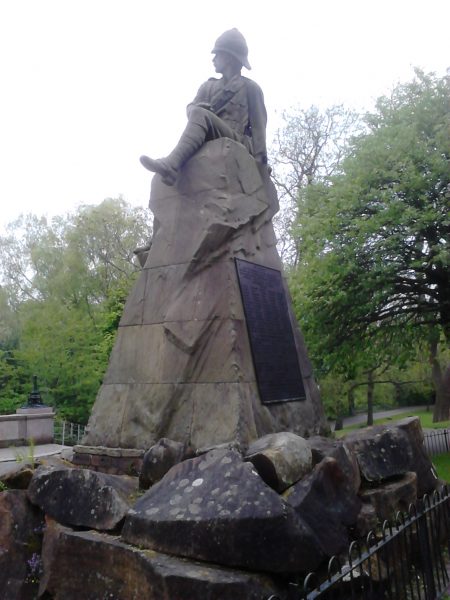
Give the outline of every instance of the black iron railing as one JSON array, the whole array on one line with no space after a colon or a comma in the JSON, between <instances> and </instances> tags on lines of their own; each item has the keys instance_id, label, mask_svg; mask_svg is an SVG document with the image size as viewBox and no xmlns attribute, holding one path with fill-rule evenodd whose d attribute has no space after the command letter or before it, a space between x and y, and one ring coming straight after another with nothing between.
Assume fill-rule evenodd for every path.
<instances>
[{"instance_id":1,"label":"black iron railing","mask_svg":"<svg viewBox=\"0 0 450 600\"><path fill-rule=\"evenodd\" d=\"M291 584L287 600L385 600L434 600L441 598L449 584L447 566L450 541L450 497L447 487L431 496L426 496L415 506L411 505L407 514L398 513L394 525L386 521L378 532L370 532L365 542L352 542L345 557L332 557L328 565L328 570L321 578L319 574L311 573L302 581ZM283 600L277 596L272 596L267 600Z\"/></svg>"},{"instance_id":2,"label":"black iron railing","mask_svg":"<svg viewBox=\"0 0 450 600\"><path fill-rule=\"evenodd\" d=\"M443 429L430 432L424 433L424 443L428 453L432 456L436 455L450 452L450 429Z\"/></svg>"}]
</instances>

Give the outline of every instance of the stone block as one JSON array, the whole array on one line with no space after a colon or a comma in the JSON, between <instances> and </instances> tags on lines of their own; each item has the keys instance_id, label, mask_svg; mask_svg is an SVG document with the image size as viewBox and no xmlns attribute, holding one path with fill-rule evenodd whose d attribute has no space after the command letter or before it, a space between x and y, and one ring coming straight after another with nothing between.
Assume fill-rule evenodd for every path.
<instances>
[{"instance_id":1,"label":"stone block","mask_svg":"<svg viewBox=\"0 0 450 600\"><path fill-rule=\"evenodd\" d=\"M25 415L54 415L53 408L49 406L41 405L43 406L26 406L16 409L16 414Z\"/></svg>"},{"instance_id":2,"label":"stone block","mask_svg":"<svg viewBox=\"0 0 450 600\"><path fill-rule=\"evenodd\" d=\"M244 321L215 319L207 321L174 321L170 323L123 327L119 328L115 352L111 359L109 367L104 379L105 384L197 383L251 381L255 379L247 334Z\"/></svg>"},{"instance_id":3,"label":"stone block","mask_svg":"<svg viewBox=\"0 0 450 600\"><path fill-rule=\"evenodd\" d=\"M20 463L11 463L9 462L4 465L0 465L0 482L4 483L8 487L12 489L21 489L26 490L34 473L31 465Z\"/></svg>"},{"instance_id":4,"label":"stone block","mask_svg":"<svg viewBox=\"0 0 450 600\"><path fill-rule=\"evenodd\" d=\"M156 484L138 500L127 516L122 532L122 539L129 543L167 553L255 571L277 573L313 570L319 565L323 557L314 533L303 520L303 516L297 513L275 492L262 481L250 463L244 463L239 454L233 451L214 450L197 458L184 461L171 469L160 482Z\"/></svg>"},{"instance_id":5,"label":"stone block","mask_svg":"<svg viewBox=\"0 0 450 600\"><path fill-rule=\"evenodd\" d=\"M144 454L141 471L139 476L140 486L146 488L157 482L176 464L182 461L184 457L186 448L184 444L163 437Z\"/></svg>"},{"instance_id":6,"label":"stone block","mask_svg":"<svg viewBox=\"0 0 450 600\"><path fill-rule=\"evenodd\" d=\"M378 482L410 472L415 472L417 476L418 486L417 492L419 497L431 492L438 487L439 482L423 442L423 432L418 417L411 417L391 425L381 425L367 428L345 436L344 443L357 458L361 474L366 481L373 482Z\"/></svg>"},{"instance_id":7,"label":"stone block","mask_svg":"<svg viewBox=\"0 0 450 600\"><path fill-rule=\"evenodd\" d=\"M31 440L35 443L45 444L53 442L54 426L54 414L51 408L45 407L38 409L32 409L28 408L18 409L15 414L7 415L0 415L0 447L6 447L12 445L24 445Z\"/></svg>"},{"instance_id":8,"label":"stone block","mask_svg":"<svg viewBox=\"0 0 450 600\"><path fill-rule=\"evenodd\" d=\"M113 530L124 518L130 506L130 497L137 492L137 479L104 474L85 469L61 468L41 468L36 471L28 489L28 497L32 503L38 506L48 515L63 524L105 530Z\"/></svg>"},{"instance_id":9,"label":"stone block","mask_svg":"<svg viewBox=\"0 0 450 600\"><path fill-rule=\"evenodd\" d=\"M193 561L137 548L123 543L117 537L92 531L75 532L48 519L44 538L43 551L44 574L39 590L40 596L46 593L55 600L80 600L82 594L83 600L98 600L102 598L126 600L191 600L204 598L210 600L260 600L275 594L285 598L283 587L273 581L270 577Z\"/></svg>"},{"instance_id":10,"label":"stone block","mask_svg":"<svg viewBox=\"0 0 450 600\"><path fill-rule=\"evenodd\" d=\"M92 411L83 444L115 447L147 449L159 439L165 436L179 440L189 436L189 426L192 413L192 402L181 395L178 386L174 384L165 385L161 384L149 385L145 384L102 384ZM122 423L128 423L125 428Z\"/></svg>"},{"instance_id":11,"label":"stone block","mask_svg":"<svg viewBox=\"0 0 450 600\"><path fill-rule=\"evenodd\" d=\"M234 442L241 447L247 446L251 440L258 436L254 417L254 413L251 409L251 398L258 398L256 383L213 383L196 387L189 392L193 402L192 427L188 444L194 448L210 447L220 444Z\"/></svg>"},{"instance_id":12,"label":"stone block","mask_svg":"<svg viewBox=\"0 0 450 600\"><path fill-rule=\"evenodd\" d=\"M252 158L236 144L228 140L218 140L205 146L184 168L176 188L167 188L157 176L153 180L150 207L160 225L154 238L152 248L145 266L150 267L204 260L232 253L236 240L239 247L243 227L251 224L255 218L267 212L269 202L258 170ZM208 169L204 168L207 159ZM211 187L216 182L217 188ZM209 182L205 184L205 176Z\"/></svg>"},{"instance_id":13,"label":"stone block","mask_svg":"<svg viewBox=\"0 0 450 600\"><path fill-rule=\"evenodd\" d=\"M119 458L142 458L144 453L142 450L136 449L132 449L116 447L96 446L76 445L72 448L77 454L98 455Z\"/></svg>"},{"instance_id":14,"label":"stone block","mask_svg":"<svg viewBox=\"0 0 450 600\"><path fill-rule=\"evenodd\" d=\"M23 419L16 418L16 415L0 415L0 442L5 446L11 445L15 441L24 439L25 432L21 430L20 426L22 423Z\"/></svg>"},{"instance_id":15,"label":"stone block","mask_svg":"<svg viewBox=\"0 0 450 600\"><path fill-rule=\"evenodd\" d=\"M194 159L186 164L181 173L177 185L178 191L183 194L189 195L216 190L223 191L223 193L239 194L240 193L253 194L262 188L262 181L257 169L248 169L249 156L245 147L227 138L223 138L212 144L205 144L197 153ZM200 167L208 163L209 169ZM170 197L170 187L166 193Z\"/></svg>"},{"instance_id":16,"label":"stone block","mask_svg":"<svg viewBox=\"0 0 450 600\"><path fill-rule=\"evenodd\" d=\"M360 539L366 538L370 531L376 532L378 527L379 521L375 508L371 504L363 503L357 517L356 525L355 529L357 537Z\"/></svg>"},{"instance_id":17,"label":"stone block","mask_svg":"<svg viewBox=\"0 0 450 600\"><path fill-rule=\"evenodd\" d=\"M406 435L396 427L388 429L381 426L361 430L347 435L344 439L344 443L357 458L362 477L369 482L377 482L409 472L413 457L410 444Z\"/></svg>"},{"instance_id":18,"label":"stone block","mask_svg":"<svg viewBox=\"0 0 450 600\"><path fill-rule=\"evenodd\" d=\"M198 264L195 277L192 276L190 263L179 264L143 269L126 303L120 326L159 323L174 321L209 320L217 318L243 319L243 312L238 285L236 280L234 260L228 258L209 263Z\"/></svg>"},{"instance_id":19,"label":"stone block","mask_svg":"<svg viewBox=\"0 0 450 600\"><path fill-rule=\"evenodd\" d=\"M31 600L36 598L37 586L36 582L40 575L40 563L41 535L44 523L42 512L30 503L24 490L9 490L0 493L0 598L7 600Z\"/></svg>"},{"instance_id":20,"label":"stone block","mask_svg":"<svg viewBox=\"0 0 450 600\"><path fill-rule=\"evenodd\" d=\"M342 440L336 440L321 436L311 436L307 441L312 453L312 459L313 465L320 463L324 458L329 457L334 458L338 463L342 471L348 478L352 485L355 492L359 490L361 483L361 477L358 464L356 457L346 446Z\"/></svg>"},{"instance_id":21,"label":"stone block","mask_svg":"<svg viewBox=\"0 0 450 600\"><path fill-rule=\"evenodd\" d=\"M332 458L325 458L316 466L312 472L286 491L283 495L286 501L309 526L319 541L323 553L329 557L346 551L349 543L348 528L355 525L361 506L361 502L348 479L340 468L336 460Z\"/></svg>"},{"instance_id":22,"label":"stone block","mask_svg":"<svg viewBox=\"0 0 450 600\"><path fill-rule=\"evenodd\" d=\"M251 462L265 483L277 491L282 492L311 471L312 467L312 454L307 442L304 438L289 432L280 432L266 435L251 443L244 458Z\"/></svg>"},{"instance_id":23,"label":"stone block","mask_svg":"<svg viewBox=\"0 0 450 600\"><path fill-rule=\"evenodd\" d=\"M396 425L400 430L406 434L411 446L412 462L409 469L417 474L417 492L419 499L426 493L430 494L439 487L439 482L436 472L426 449L424 442L424 436L419 417L410 417L397 422Z\"/></svg>"},{"instance_id":24,"label":"stone block","mask_svg":"<svg viewBox=\"0 0 450 600\"><path fill-rule=\"evenodd\" d=\"M197 448L212 446L233 441L246 446L261 433L266 433L273 427L268 409L259 406L256 384L240 383L205 383L201 384L155 384L151 385L135 384L129 386L122 384L103 385L100 391L103 400L102 404L94 405L87 433L83 441L87 445L103 444L114 447L147 449L164 436ZM134 425L120 430L116 415L111 411L103 412L108 400L112 407L120 404L126 411L125 421ZM255 418L255 414L262 413L258 421L261 429L257 432ZM148 395L144 395L142 388L146 390Z\"/></svg>"},{"instance_id":25,"label":"stone block","mask_svg":"<svg viewBox=\"0 0 450 600\"><path fill-rule=\"evenodd\" d=\"M87 467L91 465L91 456L87 454L78 454L76 451L73 458L75 462L73 463L80 466L85 466Z\"/></svg>"},{"instance_id":26,"label":"stone block","mask_svg":"<svg viewBox=\"0 0 450 600\"><path fill-rule=\"evenodd\" d=\"M377 516L380 521L389 520L394 521L397 512L408 512L410 504L415 504L417 500L417 475L413 472L409 472L398 478L394 481L385 482L376 487L371 487L360 491L360 496L364 502L370 504L375 510Z\"/></svg>"},{"instance_id":27,"label":"stone block","mask_svg":"<svg viewBox=\"0 0 450 600\"><path fill-rule=\"evenodd\" d=\"M143 321L143 313L147 295L150 290L155 291L160 288L159 281L156 281L156 290L153 289L153 286L148 286L148 282L150 270L142 269L129 294L125 303L123 312L119 323L119 327L131 325L142 325ZM158 311L155 305L155 317L158 318ZM160 270L154 270L153 272L154 276ZM164 269L162 274L164 276ZM161 317L159 321L163 320ZM155 301L153 298L153 304Z\"/></svg>"}]
</instances>

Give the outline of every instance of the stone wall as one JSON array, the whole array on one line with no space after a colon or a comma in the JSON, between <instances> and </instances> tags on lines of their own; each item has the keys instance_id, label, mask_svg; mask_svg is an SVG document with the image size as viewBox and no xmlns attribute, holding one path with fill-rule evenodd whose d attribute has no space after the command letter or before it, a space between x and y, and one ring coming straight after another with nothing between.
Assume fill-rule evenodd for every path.
<instances>
[{"instance_id":1,"label":"stone wall","mask_svg":"<svg viewBox=\"0 0 450 600\"><path fill-rule=\"evenodd\" d=\"M31 440L36 444L44 444L53 442L54 432L54 414L51 408L41 409L31 409L25 408L18 410L16 414L4 415L0 415L0 447L8 447L14 445L27 445Z\"/></svg>"}]
</instances>

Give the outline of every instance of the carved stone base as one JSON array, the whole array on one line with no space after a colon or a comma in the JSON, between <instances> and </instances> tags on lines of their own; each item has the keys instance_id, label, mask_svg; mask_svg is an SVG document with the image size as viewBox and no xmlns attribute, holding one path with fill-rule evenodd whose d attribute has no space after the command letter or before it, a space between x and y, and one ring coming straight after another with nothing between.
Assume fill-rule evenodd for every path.
<instances>
[{"instance_id":1,"label":"carved stone base","mask_svg":"<svg viewBox=\"0 0 450 600\"><path fill-rule=\"evenodd\" d=\"M273 212L268 195L254 160L240 144L227 139L221 139L207 144L186 164L175 187L165 186L158 175L153 178L150 206L155 216L154 237L144 268L126 304L107 372L93 408L84 444L147 449L164 436L196 449L234 441L245 447L254 439L268 433L288 430L305 436L325 430L327 426L311 367L290 306L289 317L293 325L298 359L306 393L306 400L265 406L260 401L234 260L238 258L282 271L271 220Z\"/></svg>"},{"instance_id":2,"label":"carved stone base","mask_svg":"<svg viewBox=\"0 0 450 600\"><path fill-rule=\"evenodd\" d=\"M105 473L122 475L123 474L136 475L140 472L143 460L144 451L136 449L112 448L97 446L89 446L77 445L73 447L73 455L70 461L76 465Z\"/></svg>"}]
</instances>

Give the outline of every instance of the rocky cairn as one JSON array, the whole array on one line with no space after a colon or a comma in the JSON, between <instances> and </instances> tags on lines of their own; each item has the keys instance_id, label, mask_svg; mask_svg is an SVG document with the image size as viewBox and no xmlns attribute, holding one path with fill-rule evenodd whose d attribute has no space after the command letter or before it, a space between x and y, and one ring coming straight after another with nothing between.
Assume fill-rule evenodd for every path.
<instances>
[{"instance_id":1,"label":"rocky cairn","mask_svg":"<svg viewBox=\"0 0 450 600\"><path fill-rule=\"evenodd\" d=\"M0 493L0 600L52 599L60 600L109 598L113 600L191 600L205 598L212 600L267 600L273 593L283 600L289 599L288 584L294 576L318 569L333 555L345 553L351 540L366 535L376 522L395 515L417 499L417 494L431 493L439 484L425 450L419 420L412 417L396 425L368 428L339 440L315 436L306 440L292 433L268 434L244 449L231 446L219 447L194 456L191 450L164 439L147 450L142 465L145 474L112 476L97 470L78 467L66 460L50 459L31 471L32 477L20 475L31 468L17 465L0 476L9 488Z\"/></svg>"}]
</instances>

